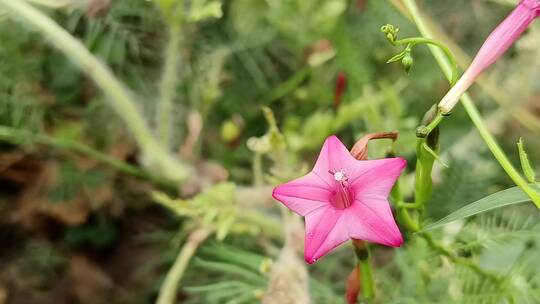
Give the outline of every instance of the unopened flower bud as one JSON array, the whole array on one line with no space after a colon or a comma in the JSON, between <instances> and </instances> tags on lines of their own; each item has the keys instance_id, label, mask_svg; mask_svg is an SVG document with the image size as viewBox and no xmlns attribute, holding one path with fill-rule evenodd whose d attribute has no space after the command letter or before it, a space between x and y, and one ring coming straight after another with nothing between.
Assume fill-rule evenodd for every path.
<instances>
[{"instance_id":1,"label":"unopened flower bud","mask_svg":"<svg viewBox=\"0 0 540 304\"><path fill-rule=\"evenodd\" d=\"M227 120L222 124L221 129L221 136L224 141L229 142L234 141L240 134L240 128L235 122L231 120Z\"/></svg>"},{"instance_id":2,"label":"unopened flower bud","mask_svg":"<svg viewBox=\"0 0 540 304\"><path fill-rule=\"evenodd\" d=\"M439 103L439 108L443 114L448 114L458 102L461 97L474 82L479 75L503 55L506 51L521 35L526 30L530 23L540 16L540 0L521 0L516 7L491 33L487 38L473 60L471 64L459 80L447 93Z\"/></svg>"},{"instance_id":3,"label":"unopened flower bud","mask_svg":"<svg viewBox=\"0 0 540 304\"><path fill-rule=\"evenodd\" d=\"M422 138L427 136L426 142L428 146L432 149L437 149L439 142L439 136L440 130L438 126L433 128L430 133L426 126L430 124L435 118L437 114L437 108L434 104L425 114L422 120L422 125L417 128L417 136Z\"/></svg>"},{"instance_id":4,"label":"unopened flower bud","mask_svg":"<svg viewBox=\"0 0 540 304\"><path fill-rule=\"evenodd\" d=\"M394 28L394 26L390 24L387 24L383 26L382 25L381 30L384 34L385 33L386 38L392 43L397 40L397 33L399 32L399 28Z\"/></svg>"},{"instance_id":5,"label":"unopened flower bud","mask_svg":"<svg viewBox=\"0 0 540 304\"><path fill-rule=\"evenodd\" d=\"M342 100L342 98L346 88L347 80L346 74L343 72L341 72L337 75L335 85L335 90L333 103L334 109L338 108Z\"/></svg>"},{"instance_id":6,"label":"unopened flower bud","mask_svg":"<svg viewBox=\"0 0 540 304\"><path fill-rule=\"evenodd\" d=\"M411 52L407 52L402 59L402 65L408 74L414 62L414 60L410 53Z\"/></svg>"}]
</instances>

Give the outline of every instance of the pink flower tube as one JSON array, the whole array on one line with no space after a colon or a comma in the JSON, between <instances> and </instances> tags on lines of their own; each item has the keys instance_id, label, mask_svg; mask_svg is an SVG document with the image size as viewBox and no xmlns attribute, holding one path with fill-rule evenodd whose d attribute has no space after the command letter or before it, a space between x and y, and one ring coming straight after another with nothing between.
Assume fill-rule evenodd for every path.
<instances>
[{"instance_id":1,"label":"pink flower tube","mask_svg":"<svg viewBox=\"0 0 540 304\"><path fill-rule=\"evenodd\" d=\"M540 15L540 1L536 0L521 0L514 10L510 14L488 37L480 49L469 67L458 81L448 92L439 103L439 109L444 114L449 113L457 103L460 98L482 72L497 60L501 56L505 53L508 48L515 42L526 29L531 22Z\"/></svg>"},{"instance_id":2,"label":"pink flower tube","mask_svg":"<svg viewBox=\"0 0 540 304\"><path fill-rule=\"evenodd\" d=\"M407 163L403 158L390 158L375 160L356 160L336 136L330 136L325 142L313 170L305 176L276 187L273 192L273 197L294 212L305 217L305 262L312 264L333 249L349 239L358 239L395 247L399 247L403 242L402 236L395 221L387 198L394 184Z\"/></svg>"}]
</instances>

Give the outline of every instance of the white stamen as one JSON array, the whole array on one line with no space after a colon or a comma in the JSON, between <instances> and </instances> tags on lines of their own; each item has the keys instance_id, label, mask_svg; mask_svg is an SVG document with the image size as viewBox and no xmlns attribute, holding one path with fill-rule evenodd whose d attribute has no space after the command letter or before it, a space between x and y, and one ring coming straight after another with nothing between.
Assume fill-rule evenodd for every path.
<instances>
[{"instance_id":1,"label":"white stamen","mask_svg":"<svg viewBox=\"0 0 540 304\"><path fill-rule=\"evenodd\" d=\"M341 170L334 173L333 172L334 178L335 180L341 183L347 182L348 178L345 173L345 171L346 170L342 169Z\"/></svg>"}]
</instances>

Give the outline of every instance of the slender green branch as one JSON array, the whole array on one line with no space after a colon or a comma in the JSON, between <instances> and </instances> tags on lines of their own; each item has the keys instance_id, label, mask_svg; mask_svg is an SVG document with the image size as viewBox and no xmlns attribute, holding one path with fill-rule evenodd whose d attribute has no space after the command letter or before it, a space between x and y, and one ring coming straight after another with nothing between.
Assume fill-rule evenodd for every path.
<instances>
[{"instance_id":1,"label":"slender green branch","mask_svg":"<svg viewBox=\"0 0 540 304\"><path fill-rule=\"evenodd\" d=\"M50 18L25 1L0 0L0 5L43 34L53 44L82 69L103 91L107 96L106 100L128 127L143 152L145 159L149 166L153 167L164 176L179 181L189 176L190 170L185 164L181 163L174 158L157 142L144 118L137 108L132 96L120 81L112 74L110 70L95 57L77 40Z\"/></svg>"},{"instance_id":2,"label":"slender green branch","mask_svg":"<svg viewBox=\"0 0 540 304\"><path fill-rule=\"evenodd\" d=\"M189 235L187 242L183 246L172 267L167 274L159 292L158 298L155 304L175 304L178 287L185 271L191 259L200 245L206 240L211 233L211 231L205 228L201 228L194 231Z\"/></svg>"},{"instance_id":3,"label":"slender green branch","mask_svg":"<svg viewBox=\"0 0 540 304\"><path fill-rule=\"evenodd\" d=\"M410 45L411 48L418 44L429 44L438 47L443 51L447 58L451 63L452 72L451 81L452 85L456 83L458 78L458 65L456 60L453 54L447 46L440 42L436 40L430 38L420 37L410 37L412 38L407 38L391 41L392 44L397 45Z\"/></svg>"},{"instance_id":4,"label":"slender green branch","mask_svg":"<svg viewBox=\"0 0 540 304\"><path fill-rule=\"evenodd\" d=\"M283 238L283 228L282 223L270 216L266 213L258 211L248 209L244 209L238 213L238 218L245 221L250 222L256 225L261 228L261 233L268 236L272 238L279 239Z\"/></svg>"},{"instance_id":5,"label":"slender green branch","mask_svg":"<svg viewBox=\"0 0 540 304\"><path fill-rule=\"evenodd\" d=\"M262 97L261 98L265 104L269 104L274 102L286 96L296 88L311 74L312 70L310 66L305 66L296 72L289 78L284 82L273 89Z\"/></svg>"},{"instance_id":6,"label":"slender green branch","mask_svg":"<svg viewBox=\"0 0 540 304\"><path fill-rule=\"evenodd\" d=\"M0 140L8 142L12 144L20 145L39 144L45 145L60 149L73 151L82 155L89 157L109 166L123 173L131 175L138 178L148 180L164 187L171 189L175 189L176 187L174 182L155 175L137 167L112 157L83 144L69 140L56 138L41 134L37 134L27 131L9 127L0 126Z\"/></svg>"},{"instance_id":7,"label":"slender green branch","mask_svg":"<svg viewBox=\"0 0 540 304\"><path fill-rule=\"evenodd\" d=\"M477 274L488 279L496 284L501 283L502 279L497 275L486 270L482 268L477 264L470 260L471 259L462 258L456 255L450 250L442 245L438 243L433 239L429 233L421 233L421 237L425 239L429 246L434 250L440 254L445 256L451 260L455 264L461 265L470 269Z\"/></svg>"},{"instance_id":8,"label":"slender green branch","mask_svg":"<svg viewBox=\"0 0 540 304\"><path fill-rule=\"evenodd\" d=\"M437 127L442 120L443 120L444 116L438 111L435 117L426 127L426 132L427 130L426 136L430 134L433 129Z\"/></svg>"},{"instance_id":9,"label":"slender green branch","mask_svg":"<svg viewBox=\"0 0 540 304\"><path fill-rule=\"evenodd\" d=\"M473 261L465 258L462 258L456 255L450 250L438 243L434 241L429 232L424 232L419 234L419 236L425 239L430 247L436 252L449 258L454 263L467 267L479 275L487 278L495 283L500 283L501 279L496 275L483 269ZM418 232L421 228L420 218L413 218L409 212L410 210L420 212L420 211L416 209L421 207L418 200L413 203L406 203L403 201L403 197L399 190L399 186L393 188L393 194L398 201L396 205L399 211L398 215L405 227L412 232Z\"/></svg>"},{"instance_id":10,"label":"slender green branch","mask_svg":"<svg viewBox=\"0 0 540 304\"><path fill-rule=\"evenodd\" d=\"M424 144L426 143L426 138L418 138L417 140L416 149L417 159L415 171L415 196L414 205L418 209L423 209L426 203L431 195L432 191L432 179L431 175L433 168L435 157L424 148Z\"/></svg>"},{"instance_id":11,"label":"slender green branch","mask_svg":"<svg viewBox=\"0 0 540 304\"><path fill-rule=\"evenodd\" d=\"M391 195L392 198L398 211L398 216L400 220L410 231L415 232L420 231L420 225L419 221L414 219L410 214L408 209L415 209L419 207L419 203L418 205L417 202L411 203L405 203L403 195L401 191L400 179L398 179L392 190Z\"/></svg>"},{"instance_id":12,"label":"slender green branch","mask_svg":"<svg viewBox=\"0 0 540 304\"><path fill-rule=\"evenodd\" d=\"M253 172L253 182L254 186L259 186L263 185L264 181L264 175L262 159L263 155L259 152L255 152L253 158L252 170Z\"/></svg>"},{"instance_id":13,"label":"slender green branch","mask_svg":"<svg viewBox=\"0 0 540 304\"><path fill-rule=\"evenodd\" d=\"M171 142L172 136L171 132L173 124L172 116L173 112L173 103L176 95L176 91L179 78L178 75L178 69L180 61L180 48L182 29L182 20L175 20L170 22L169 31L169 38L165 51L163 71L162 79L160 85L160 97L156 114L157 114L156 121L158 133L161 142L167 149L171 147Z\"/></svg>"},{"instance_id":14,"label":"slender green branch","mask_svg":"<svg viewBox=\"0 0 540 304\"><path fill-rule=\"evenodd\" d=\"M420 206L415 202L416 203L405 203L401 204L400 209L399 215L401 220L406 227L412 232L416 232L420 231L421 227L421 224L419 219L420 218L416 219L410 214L409 209L416 209Z\"/></svg>"},{"instance_id":15,"label":"slender green branch","mask_svg":"<svg viewBox=\"0 0 540 304\"><path fill-rule=\"evenodd\" d=\"M531 187L529 185L512 165L507 157L485 125L474 103L468 94L464 94L461 98L462 103L471 120L475 126L488 147L501 166L507 174L514 182L518 186L529 196L538 208L540 208L540 194ZM424 22L414 0L403 0L403 2L411 14L414 22L422 35L429 38L432 34ZM441 50L436 47L430 46L430 50L447 78L451 79L452 68L450 63Z\"/></svg>"},{"instance_id":16,"label":"slender green branch","mask_svg":"<svg viewBox=\"0 0 540 304\"><path fill-rule=\"evenodd\" d=\"M536 134L540 133L540 120L534 117L534 113L528 112L524 107L516 107L516 103L513 97L509 96L508 93L503 90L498 86L489 77L485 77L480 76L476 82L485 92L487 94L503 108L507 109L517 122L521 124L526 128L536 133ZM440 40L445 41L447 45L449 45L455 55L456 59L461 67L466 67L472 61L459 46L453 42L449 36L442 32L440 26L434 23L432 19L424 15L425 24L428 24L431 30ZM409 20L411 20L406 8L402 6L400 0L389 0L394 6L399 11Z\"/></svg>"},{"instance_id":17,"label":"slender green branch","mask_svg":"<svg viewBox=\"0 0 540 304\"><path fill-rule=\"evenodd\" d=\"M449 167L440 157L428 144L424 142L422 145L423 148L430 154L431 154L440 165L446 168L450 168Z\"/></svg>"},{"instance_id":18,"label":"slender green branch","mask_svg":"<svg viewBox=\"0 0 540 304\"><path fill-rule=\"evenodd\" d=\"M369 302L375 297L375 286L374 282L370 248L368 243L364 241L357 240L353 240L353 244L356 256L358 261L359 275L360 275L359 280L361 283L361 291L363 299Z\"/></svg>"},{"instance_id":19,"label":"slender green branch","mask_svg":"<svg viewBox=\"0 0 540 304\"><path fill-rule=\"evenodd\" d=\"M468 95L464 95L461 100L463 105L480 134L501 166L514 182L518 186L529 196L537 207L540 208L540 194L530 186L528 182L523 178L510 162L504 152L500 147L483 122L481 116L470 97Z\"/></svg>"},{"instance_id":20,"label":"slender green branch","mask_svg":"<svg viewBox=\"0 0 540 304\"><path fill-rule=\"evenodd\" d=\"M368 300L368 301L373 299L375 294L373 272L371 265L371 259L369 258L363 261L361 260L357 263L360 270L360 277L362 289L362 294L364 299Z\"/></svg>"}]
</instances>

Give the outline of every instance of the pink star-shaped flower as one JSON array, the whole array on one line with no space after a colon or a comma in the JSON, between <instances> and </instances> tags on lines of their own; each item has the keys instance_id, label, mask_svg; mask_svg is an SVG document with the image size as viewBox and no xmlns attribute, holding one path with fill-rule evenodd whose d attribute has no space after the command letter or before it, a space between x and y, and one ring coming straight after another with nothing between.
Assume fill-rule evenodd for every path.
<instances>
[{"instance_id":1,"label":"pink star-shaped flower","mask_svg":"<svg viewBox=\"0 0 540 304\"><path fill-rule=\"evenodd\" d=\"M394 247L399 247L404 241L393 217L387 197L397 179L406 165L406 161L401 158L391 158L375 160L358 160L354 158L340 140L335 136L330 136L325 142L313 170L305 176L276 187L273 192L273 197L298 214L305 217L305 248L304 252L306 263L313 263L333 249L349 239L359 239Z\"/></svg>"}]
</instances>

